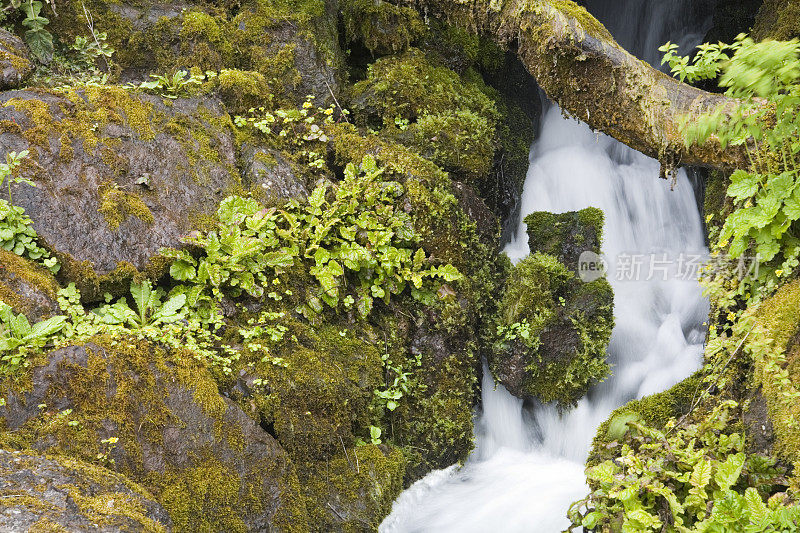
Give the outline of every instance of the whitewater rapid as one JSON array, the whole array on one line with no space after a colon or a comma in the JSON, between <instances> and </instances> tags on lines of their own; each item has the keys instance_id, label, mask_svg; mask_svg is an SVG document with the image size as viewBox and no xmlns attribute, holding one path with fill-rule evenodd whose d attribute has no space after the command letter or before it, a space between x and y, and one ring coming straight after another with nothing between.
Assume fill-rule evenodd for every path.
<instances>
[{"instance_id":1,"label":"whitewater rapid","mask_svg":"<svg viewBox=\"0 0 800 533\"><path fill-rule=\"evenodd\" d=\"M534 144L521 202L522 217L533 211L563 212L598 206L605 214L603 250L615 299L615 325L608 350L613 376L597 386L570 412L561 413L552 405L527 406L494 382L488 370L484 369L481 411L476 419L476 447L468 462L429 474L400 495L380 529L381 533L442 532L558 532L570 525L565 515L569 505L587 494L583 468L597 428L615 408L631 400L662 391L688 376L701 365L707 305L691 267L705 257L704 236L695 194L686 172L680 171L673 191L667 181L658 179L658 163L604 135L592 132L586 125L564 118L559 108L550 104L543 118L540 137ZM691 0L664 2L653 0L599 0L588 2L590 11L606 24L621 44L650 63L658 59L657 47L671 38L686 47L698 44L710 24L710 17ZM529 253L524 222L520 223L515 235L504 250L515 263Z\"/></svg>"}]
</instances>

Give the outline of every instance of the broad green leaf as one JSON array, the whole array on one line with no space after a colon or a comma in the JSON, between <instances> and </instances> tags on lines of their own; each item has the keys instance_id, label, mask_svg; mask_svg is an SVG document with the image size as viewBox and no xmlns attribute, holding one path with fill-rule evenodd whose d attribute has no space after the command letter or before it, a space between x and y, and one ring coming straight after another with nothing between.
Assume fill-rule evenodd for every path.
<instances>
[{"instance_id":1,"label":"broad green leaf","mask_svg":"<svg viewBox=\"0 0 800 533\"><path fill-rule=\"evenodd\" d=\"M717 466L717 470L714 476L715 481L718 487L723 490L727 490L736 483L740 475L745 462L746 457L744 453L739 453L728 456L725 461Z\"/></svg>"},{"instance_id":2,"label":"broad green leaf","mask_svg":"<svg viewBox=\"0 0 800 533\"><path fill-rule=\"evenodd\" d=\"M704 489L708 484L711 478L712 468L711 462L706 459L701 459L694 467L689 479L690 484L694 487L700 489Z\"/></svg>"},{"instance_id":3,"label":"broad green leaf","mask_svg":"<svg viewBox=\"0 0 800 533\"><path fill-rule=\"evenodd\" d=\"M731 182L727 190L727 195L739 201L742 201L755 195L758 190L759 182L757 176L746 172L742 170L738 170L732 174L730 180Z\"/></svg>"}]
</instances>

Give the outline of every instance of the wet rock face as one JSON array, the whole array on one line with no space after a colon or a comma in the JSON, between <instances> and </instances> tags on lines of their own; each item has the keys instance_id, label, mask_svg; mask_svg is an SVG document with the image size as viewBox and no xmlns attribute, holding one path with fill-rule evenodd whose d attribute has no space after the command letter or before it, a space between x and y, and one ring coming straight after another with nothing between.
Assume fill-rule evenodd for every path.
<instances>
[{"instance_id":1,"label":"wet rock face","mask_svg":"<svg viewBox=\"0 0 800 533\"><path fill-rule=\"evenodd\" d=\"M142 489L119 475L99 467L66 458L57 459L24 453L0 450L0 495L3 499L0 508L0 530L10 532L39 531L101 532L106 533L129 532L169 532L172 524L168 513Z\"/></svg>"},{"instance_id":2,"label":"wet rock face","mask_svg":"<svg viewBox=\"0 0 800 533\"><path fill-rule=\"evenodd\" d=\"M0 90L12 89L18 87L24 80L28 78L33 71L29 50L23 41L18 37L4 29L0 29Z\"/></svg>"},{"instance_id":3,"label":"wet rock face","mask_svg":"<svg viewBox=\"0 0 800 533\"><path fill-rule=\"evenodd\" d=\"M15 391L12 383L0 384L8 404L0 409L0 423L22 440L23 445L42 452L63 454L95 462L100 453L109 467L145 485L170 514L177 530L186 531L203 525L215 530L273 531L280 524L305 521L305 508L291 505L298 496L294 468L278 443L231 401L220 396L210 374L185 354L175 360L145 343L122 339L62 348L51 353L44 364L32 370L30 390ZM77 426L68 426L67 420L77 421ZM110 446L109 437L119 439Z\"/></svg>"},{"instance_id":4,"label":"wet rock face","mask_svg":"<svg viewBox=\"0 0 800 533\"><path fill-rule=\"evenodd\" d=\"M240 169L242 167L242 180L247 187L253 188L261 194L265 194L272 200L305 199L308 195L308 189L304 180L296 176L288 161L277 151L261 147L246 146L241 149Z\"/></svg>"},{"instance_id":5,"label":"wet rock face","mask_svg":"<svg viewBox=\"0 0 800 533\"><path fill-rule=\"evenodd\" d=\"M97 277L108 275L119 268L144 271L161 248L181 246L181 237L193 229L192 220L214 212L219 202L240 183L235 164L233 134L219 105L214 100L180 99L166 103L160 97L131 94L120 88L99 88L63 94L34 91L13 91L0 95L0 120L4 126L0 138L0 147L3 151L28 149L31 153L22 171L36 183L36 188L20 185L12 188L14 203L25 209L40 237L62 260L66 277L76 280L90 296L98 291Z\"/></svg>"}]
</instances>

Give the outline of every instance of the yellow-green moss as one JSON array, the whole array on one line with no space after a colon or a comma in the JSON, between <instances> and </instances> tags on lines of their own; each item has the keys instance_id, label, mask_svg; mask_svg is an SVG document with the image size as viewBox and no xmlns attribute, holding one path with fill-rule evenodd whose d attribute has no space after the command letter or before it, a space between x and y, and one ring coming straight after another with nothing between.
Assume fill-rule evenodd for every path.
<instances>
[{"instance_id":1,"label":"yellow-green moss","mask_svg":"<svg viewBox=\"0 0 800 533\"><path fill-rule=\"evenodd\" d=\"M424 23L417 11L409 7L396 5L382 0L347 0L340 5L348 40L362 42L372 53L397 53L406 49L410 44L421 36L425 29Z\"/></svg>"},{"instance_id":2,"label":"yellow-green moss","mask_svg":"<svg viewBox=\"0 0 800 533\"><path fill-rule=\"evenodd\" d=\"M106 182L98 189L99 201L99 211L104 217L109 226L113 230L117 230L122 222L129 216L134 216L149 224L154 224L154 218L152 213L139 195L121 189L113 183Z\"/></svg>"},{"instance_id":3,"label":"yellow-green moss","mask_svg":"<svg viewBox=\"0 0 800 533\"><path fill-rule=\"evenodd\" d=\"M613 37L607 29L583 7L570 0L543 0L543 3L551 6L566 16L577 21L586 33L596 38L607 41L614 41Z\"/></svg>"},{"instance_id":4,"label":"yellow-green moss","mask_svg":"<svg viewBox=\"0 0 800 533\"><path fill-rule=\"evenodd\" d=\"M218 76L218 90L221 97L232 111L242 112L250 108L256 108L270 105L272 98L268 84L264 76L260 72L231 69L223 69Z\"/></svg>"},{"instance_id":5,"label":"yellow-green moss","mask_svg":"<svg viewBox=\"0 0 800 533\"><path fill-rule=\"evenodd\" d=\"M0 279L9 275L17 278L39 291L52 300L56 299L59 286L52 274L45 268L33 262L8 251L0 249L0 264L3 270L0 274ZM19 298L7 285L0 283L0 299L13 307L19 313L28 311L29 304Z\"/></svg>"},{"instance_id":6,"label":"yellow-green moss","mask_svg":"<svg viewBox=\"0 0 800 533\"><path fill-rule=\"evenodd\" d=\"M400 450L386 446L365 445L340 451L332 460L308 465L301 475L301 481L306 489L310 522L313 526L313 532L340 531L348 533L358 533L364 531L376 531L385 516L389 514L393 502L402 489L405 469L405 458Z\"/></svg>"}]
</instances>

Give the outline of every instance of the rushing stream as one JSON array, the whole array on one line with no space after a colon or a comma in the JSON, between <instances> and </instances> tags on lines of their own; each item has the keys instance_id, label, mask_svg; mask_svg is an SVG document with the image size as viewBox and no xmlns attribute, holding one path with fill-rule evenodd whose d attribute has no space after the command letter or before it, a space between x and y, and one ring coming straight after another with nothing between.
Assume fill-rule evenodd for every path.
<instances>
[{"instance_id":1,"label":"rushing stream","mask_svg":"<svg viewBox=\"0 0 800 533\"><path fill-rule=\"evenodd\" d=\"M595 206L606 214L603 250L608 262L608 278L615 291L615 326L608 352L614 376L592 389L576 408L562 415L550 405L527 406L494 383L488 371L484 372L482 410L476 424L476 450L464 466L433 472L401 494L381 528L381 533L441 532L559 532L568 525L565 515L570 503L585 496L584 465L595 430L615 408L632 399L661 391L691 374L700 365L707 304L693 275L700 255L705 252L701 222L692 186L685 172L681 171L673 192L666 181L657 179L658 163L608 137L591 132L587 126L563 118L559 109L552 104L544 114L540 139L534 144L522 199L522 215L535 211L565 212ZM705 3L692 0L592 0L585 3L626 48L651 63L658 63L658 46L670 39L687 47L698 44L711 23ZM505 252L516 262L529 253L523 222Z\"/></svg>"}]
</instances>

